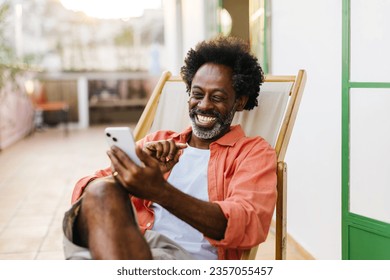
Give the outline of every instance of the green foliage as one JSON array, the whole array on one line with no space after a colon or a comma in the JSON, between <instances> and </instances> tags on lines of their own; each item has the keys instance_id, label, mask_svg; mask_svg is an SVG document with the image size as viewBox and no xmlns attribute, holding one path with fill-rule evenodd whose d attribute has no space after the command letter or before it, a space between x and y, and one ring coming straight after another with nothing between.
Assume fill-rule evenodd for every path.
<instances>
[{"instance_id":1,"label":"green foliage","mask_svg":"<svg viewBox=\"0 0 390 280\"><path fill-rule=\"evenodd\" d=\"M20 63L15 53L14 49L6 37L7 21L9 19L11 11L11 4L7 1L4 3L0 4L0 88L2 88L6 79L14 80L17 74L21 72L28 69L28 65L25 63ZM34 57L30 56L26 56L25 62L33 61Z\"/></svg>"},{"instance_id":2,"label":"green foliage","mask_svg":"<svg viewBox=\"0 0 390 280\"><path fill-rule=\"evenodd\" d=\"M0 65L4 65L11 64L15 59L15 55L13 50L9 44L9 43L5 37L5 31L7 27L6 21L8 16L10 12L10 7L9 3L5 3L0 5Z\"/></svg>"}]
</instances>

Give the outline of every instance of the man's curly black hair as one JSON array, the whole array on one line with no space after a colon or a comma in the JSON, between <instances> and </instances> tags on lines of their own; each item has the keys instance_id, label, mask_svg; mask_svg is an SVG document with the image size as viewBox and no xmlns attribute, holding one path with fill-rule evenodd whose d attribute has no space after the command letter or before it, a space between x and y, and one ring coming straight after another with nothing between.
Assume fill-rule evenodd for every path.
<instances>
[{"instance_id":1,"label":"man's curly black hair","mask_svg":"<svg viewBox=\"0 0 390 280\"><path fill-rule=\"evenodd\" d=\"M184 65L181 69L180 73L183 79L186 84L187 92L190 92L193 79L196 73L201 66L206 63L210 63L221 64L232 68L233 71L232 78L233 87L236 93L236 97L246 95L249 97L244 109L249 111L259 104L257 98L260 91L260 86L264 80L264 74L261 67L258 62L257 58L251 54L249 46L244 40L233 37L220 37L207 41L203 41L197 44L195 48L189 50L184 61Z\"/></svg>"}]
</instances>

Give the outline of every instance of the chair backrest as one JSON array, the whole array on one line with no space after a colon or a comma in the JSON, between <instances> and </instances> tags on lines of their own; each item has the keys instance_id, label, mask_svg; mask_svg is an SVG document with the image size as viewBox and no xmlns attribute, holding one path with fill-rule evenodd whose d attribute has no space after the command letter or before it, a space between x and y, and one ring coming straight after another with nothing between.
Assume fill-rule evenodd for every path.
<instances>
[{"instance_id":1,"label":"chair backrest","mask_svg":"<svg viewBox=\"0 0 390 280\"><path fill-rule=\"evenodd\" d=\"M267 76L261 88L259 99L259 106L250 111L245 111L236 113L233 123L241 125L248 136L252 136L259 135L266 139L275 149L278 157L278 162L283 162L286 151L300 103L306 78L306 74L304 70L299 70L297 76ZM137 141L149 133L162 129L166 130L181 131L190 124L188 113L188 94L184 83L180 77L173 77L170 72L164 72L157 84L140 118L134 131L134 136ZM286 194L283 193L285 188L278 183L278 200L276 210L276 258L280 259L284 258L286 249L285 245L286 209ZM252 259L256 257L257 247L243 254L245 259Z\"/></svg>"}]
</instances>

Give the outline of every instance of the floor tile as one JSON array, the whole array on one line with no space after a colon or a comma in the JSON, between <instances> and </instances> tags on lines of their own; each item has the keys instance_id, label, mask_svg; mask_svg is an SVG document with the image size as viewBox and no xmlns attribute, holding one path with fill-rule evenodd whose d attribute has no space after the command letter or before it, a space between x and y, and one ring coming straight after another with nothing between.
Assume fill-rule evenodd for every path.
<instances>
[{"instance_id":1,"label":"floor tile","mask_svg":"<svg viewBox=\"0 0 390 280\"><path fill-rule=\"evenodd\" d=\"M274 234L271 234L271 232L268 236L266 241L260 245L257 252L256 259L267 260L271 260L275 259L275 241Z\"/></svg>"},{"instance_id":2,"label":"floor tile","mask_svg":"<svg viewBox=\"0 0 390 280\"><path fill-rule=\"evenodd\" d=\"M9 228L19 228L40 227L47 227L51 223L53 219L53 215L38 215L36 216L16 216L11 219L8 225Z\"/></svg>"},{"instance_id":3,"label":"floor tile","mask_svg":"<svg viewBox=\"0 0 390 280\"><path fill-rule=\"evenodd\" d=\"M48 252L39 252L35 258L37 260L64 260L64 254L62 250L58 251Z\"/></svg>"},{"instance_id":4,"label":"floor tile","mask_svg":"<svg viewBox=\"0 0 390 280\"><path fill-rule=\"evenodd\" d=\"M20 224L14 227L7 226L7 227L0 235L0 239L6 239L13 238L17 240L21 240L28 237L33 238L39 238L44 237L48 234L49 227L48 225L40 226L28 226L20 225Z\"/></svg>"},{"instance_id":5,"label":"floor tile","mask_svg":"<svg viewBox=\"0 0 390 280\"><path fill-rule=\"evenodd\" d=\"M0 253L26 253L37 252L40 246L44 239L44 236L40 237L36 237L22 236L21 238L9 237L8 238L0 237Z\"/></svg>"},{"instance_id":6,"label":"floor tile","mask_svg":"<svg viewBox=\"0 0 390 280\"><path fill-rule=\"evenodd\" d=\"M27 253L0 253L0 260L32 260L35 258L36 254L35 252L29 252Z\"/></svg>"},{"instance_id":7,"label":"floor tile","mask_svg":"<svg viewBox=\"0 0 390 280\"><path fill-rule=\"evenodd\" d=\"M40 248L40 252L57 251L62 251L63 247L62 236L62 226L51 226Z\"/></svg>"}]
</instances>

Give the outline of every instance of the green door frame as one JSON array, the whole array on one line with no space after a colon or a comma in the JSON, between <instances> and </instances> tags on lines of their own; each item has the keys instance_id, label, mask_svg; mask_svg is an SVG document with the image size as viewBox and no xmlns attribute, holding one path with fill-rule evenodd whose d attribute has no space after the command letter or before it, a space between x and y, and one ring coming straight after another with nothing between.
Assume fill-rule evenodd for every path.
<instances>
[{"instance_id":1,"label":"green door frame","mask_svg":"<svg viewBox=\"0 0 390 280\"><path fill-rule=\"evenodd\" d=\"M379 88L390 88L390 83L384 82L350 81L350 39L351 11L350 6L351 0L343 0L342 7L342 259L350 259L354 257L368 259L389 259L390 253L390 224L349 212L349 206L350 202L349 198L350 160L350 152L349 148L350 138L350 133L349 129L350 123L350 90L354 88L368 88L372 89ZM359 245L358 254L351 253L356 251L353 244L351 246L351 235L360 239ZM372 236L378 239L373 240ZM371 252L375 252L374 256Z\"/></svg>"}]
</instances>

